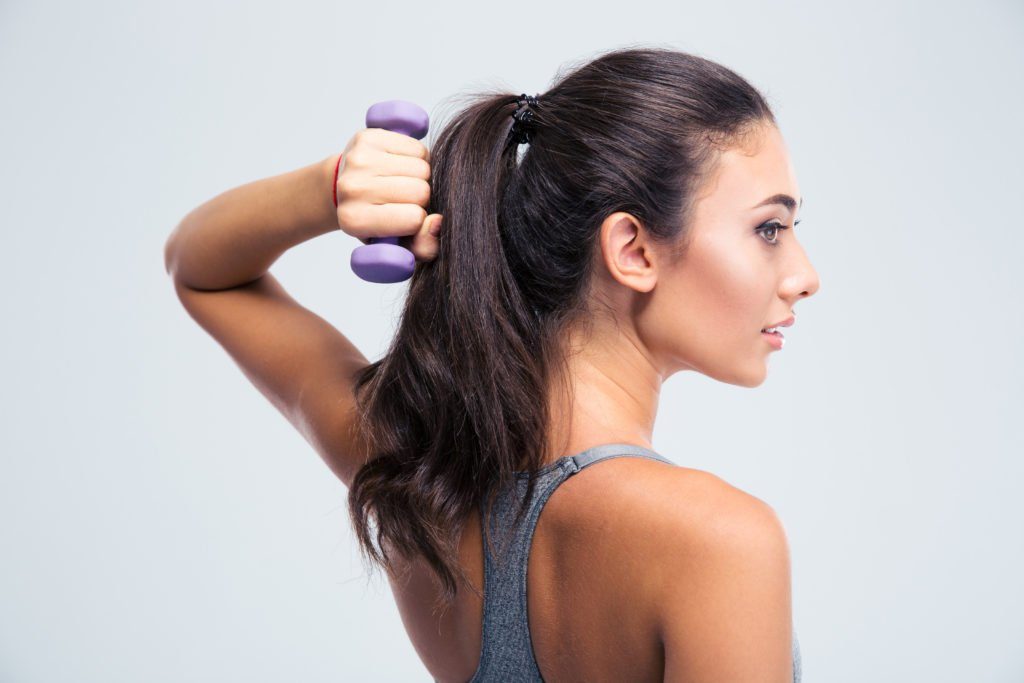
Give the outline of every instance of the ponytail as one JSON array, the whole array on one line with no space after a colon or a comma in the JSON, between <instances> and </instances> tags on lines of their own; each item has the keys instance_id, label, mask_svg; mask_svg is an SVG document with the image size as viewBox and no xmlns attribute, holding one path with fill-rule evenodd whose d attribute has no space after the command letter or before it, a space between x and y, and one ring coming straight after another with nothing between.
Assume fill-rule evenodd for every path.
<instances>
[{"instance_id":1,"label":"ponytail","mask_svg":"<svg viewBox=\"0 0 1024 683\"><path fill-rule=\"evenodd\" d=\"M450 602L457 592L458 544L466 516L491 505L495 491L512 480L521 466L533 471L547 458L546 341L538 314L520 290L506 256L501 207L517 167L517 131L512 129L516 97L496 94L484 97L461 112L443 131L432 147L431 212L444 215L444 225L436 260L417 264L398 330L385 357L364 369L356 385L359 408L373 458L358 471L349 493L350 514L362 548L373 561L394 572L394 550L406 559L421 554L438 575L445 602ZM367 512L374 514L377 547L372 544Z\"/></svg>"}]
</instances>

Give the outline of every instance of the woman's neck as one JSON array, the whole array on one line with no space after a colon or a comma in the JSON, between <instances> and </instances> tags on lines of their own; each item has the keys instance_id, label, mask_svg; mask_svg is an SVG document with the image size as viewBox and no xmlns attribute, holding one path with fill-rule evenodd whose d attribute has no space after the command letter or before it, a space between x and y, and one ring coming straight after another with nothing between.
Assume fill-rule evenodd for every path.
<instances>
[{"instance_id":1,"label":"woman's neck","mask_svg":"<svg viewBox=\"0 0 1024 683\"><path fill-rule=\"evenodd\" d=\"M662 378L652 361L619 330L612 341L598 334L591 334L587 344L575 347L567 360L569 387L563 382L553 382L549 390L550 424L548 429L549 461L605 443L630 443L652 448L651 439L659 401Z\"/></svg>"}]
</instances>

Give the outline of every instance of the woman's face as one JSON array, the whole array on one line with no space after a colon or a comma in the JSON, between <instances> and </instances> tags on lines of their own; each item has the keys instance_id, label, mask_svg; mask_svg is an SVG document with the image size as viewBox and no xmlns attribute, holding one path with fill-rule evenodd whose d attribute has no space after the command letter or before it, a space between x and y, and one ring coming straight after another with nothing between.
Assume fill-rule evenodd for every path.
<instances>
[{"instance_id":1,"label":"woman's face","mask_svg":"<svg viewBox=\"0 0 1024 683\"><path fill-rule=\"evenodd\" d=\"M648 240L643 255L621 242L615 250L614 230L607 231L604 238L625 267L615 279L632 281L632 288L650 292L633 312L637 334L665 378L679 370L694 370L723 382L750 387L761 384L767 373L767 357L780 351L761 330L793 316L795 303L819 290L818 276L797 239L793 224L802 199L781 134L774 126L766 126L750 137L743 147L723 152L716 170L699 193L693 217L690 247L676 262ZM774 201L762 204L778 194L793 197L792 208ZM773 223L788 229L775 229Z\"/></svg>"}]
</instances>

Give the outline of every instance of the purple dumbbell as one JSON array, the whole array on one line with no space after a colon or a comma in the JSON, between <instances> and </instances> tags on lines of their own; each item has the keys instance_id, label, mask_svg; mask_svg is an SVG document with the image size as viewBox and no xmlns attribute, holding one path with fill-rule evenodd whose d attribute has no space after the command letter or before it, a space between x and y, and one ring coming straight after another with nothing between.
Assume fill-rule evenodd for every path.
<instances>
[{"instance_id":1,"label":"purple dumbbell","mask_svg":"<svg viewBox=\"0 0 1024 683\"><path fill-rule=\"evenodd\" d=\"M411 277L415 267L415 257L411 251L399 245L397 237L368 238L368 244L358 247L352 252L351 267L354 273L363 280L378 283L391 283L403 281ZM367 110L366 123L367 128L381 128L404 134L420 140L428 133L429 117L426 111L414 103L402 100L391 100L376 103Z\"/></svg>"}]
</instances>

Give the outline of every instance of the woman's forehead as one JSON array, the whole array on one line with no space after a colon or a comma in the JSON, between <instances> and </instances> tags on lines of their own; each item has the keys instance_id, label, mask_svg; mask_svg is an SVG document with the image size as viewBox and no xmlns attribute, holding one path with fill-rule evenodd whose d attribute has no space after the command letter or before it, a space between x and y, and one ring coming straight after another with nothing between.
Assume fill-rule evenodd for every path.
<instances>
[{"instance_id":1,"label":"woman's forehead","mask_svg":"<svg viewBox=\"0 0 1024 683\"><path fill-rule=\"evenodd\" d=\"M798 205L802 199L785 143L778 131L773 127L765 131L749 144L727 149L720 153L713 173L699 196L698 204L710 210L721 210L750 212L770 200L786 203L785 196L793 198Z\"/></svg>"}]
</instances>

